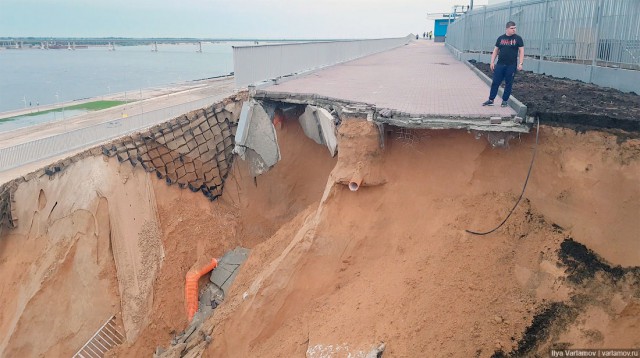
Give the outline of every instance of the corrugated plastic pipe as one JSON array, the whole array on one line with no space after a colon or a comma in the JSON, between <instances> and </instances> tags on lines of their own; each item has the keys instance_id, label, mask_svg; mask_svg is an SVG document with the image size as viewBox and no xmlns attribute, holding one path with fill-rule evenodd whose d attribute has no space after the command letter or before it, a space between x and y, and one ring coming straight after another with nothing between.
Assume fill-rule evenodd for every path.
<instances>
[{"instance_id":1,"label":"corrugated plastic pipe","mask_svg":"<svg viewBox=\"0 0 640 358\"><path fill-rule=\"evenodd\" d=\"M218 263L217 259L213 258L211 262L199 269L192 269L188 271L186 275L185 292L185 304L189 322L190 322L198 309L199 299L199 293L198 282L201 277L216 268Z\"/></svg>"}]
</instances>

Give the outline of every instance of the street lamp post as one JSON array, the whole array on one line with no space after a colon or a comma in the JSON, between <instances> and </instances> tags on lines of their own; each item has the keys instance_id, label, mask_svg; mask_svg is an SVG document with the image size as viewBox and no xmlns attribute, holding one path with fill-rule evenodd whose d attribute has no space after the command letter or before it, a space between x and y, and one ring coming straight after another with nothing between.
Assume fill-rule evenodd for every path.
<instances>
[{"instance_id":1,"label":"street lamp post","mask_svg":"<svg viewBox=\"0 0 640 358\"><path fill-rule=\"evenodd\" d=\"M59 94L57 93L55 94L56 100L56 106L54 107L58 107L59 98ZM54 110L54 120L57 120L56 112L58 111Z\"/></svg>"}]
</instances>

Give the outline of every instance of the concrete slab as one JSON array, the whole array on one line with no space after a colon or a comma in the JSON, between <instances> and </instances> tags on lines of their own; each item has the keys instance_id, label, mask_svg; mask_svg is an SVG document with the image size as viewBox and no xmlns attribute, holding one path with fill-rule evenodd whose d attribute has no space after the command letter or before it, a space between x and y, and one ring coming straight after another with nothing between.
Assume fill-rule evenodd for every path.
<instances>
[{"instance_id":1,"label":"concrete slab","mask_svg":"<svg viewBox=\"0 0 640 358\"><path fill-rule=\"evenodd\" d=\"M323 135L322 135L320 126L314 113L317 109L317 107L311 106L306 106L304 113L299 117L299 122L306 136L312 139L318 144L324 145Z\"/></svg>"},{"instance_id":2,"label":"concrete slab","mask_svg":"<svg viewBox=\"0 0 640 358\"><path fill-rule=\"evenodd\" d=\"M229 289L231 285L235 279L240 270L236 269L223 285L220 287L223 292L224 292L225 296L226 296L229 291Z\"/></svg>"},{"instance_id":3,"label":"concrete slab","mask_svg":"<svg viewBox=\"0 0 640 358\"><path fill-rule=\"evenodd\" d=\"M315 114L317 120L320 126L324 142L328 149L332 157L336 155L337 151L337 141L335 121L333 117L330 112L325 109L321 107L316 107Z\"/></svg>"},{"instance_id":4,"label":"concrete slab","mask_svg":"<svg viewBox=\"0 0 640 358\"><path fill-rule=\"evenodd\" d=\"M236 265L240 265L246 261L251 250L244 248L239 247L235 249L226 253L223 257L221 261L227 263Z\"/></svg>"},{"instance_id":5,"label":"concrete slab","mask_svg":"<svg viewBox=\"0 0 640 358\"><path fill-rule=\"evenodd\" d=\"M331 155L334 156L337 152L337 141L335 121L331 113L322 107L307 105L303 114L299 118L299 122L305 134L317 143L322 145L326 145Z\"/></svg>"},{"instance_id":6,"label":"concrete slab","mask_svg":"<svg viewBox=\"0 0 640 358\"><path fill-rule=\"evenodd\" d=\"M210 281L222 291L225 296L230 286L239 272L240 265L245 262L248 257L250 250L238 247L235 249L228 252L219 260L218 265L212 272L210 276Z\"/></svg>"},{"instance_id":7,"label":"concrete slab","mask_svg":"<svg viewBox=\"0 0 640 358\"><path fill-rule=\"evenodd\" d=\"M368 106L374 109L373 121L407 127L440 128L462 128L482 130L528 132L528 127L511 119L518 114L511 108L496 106L485 107L481 105L489 96L489 87L467 66L458 60L441 44L425 41L415 41L405 46L334 66L288 81L255 90L254 97L294 103L318 104L329 101L350 105ZM490 117L503 117L501 124L490 124Z\"/></svg>"},{"instance_id":8,"label":"concrete slab","mask_svg":"<svg viewBox=\"0 0 640 358\"><path fill-rule=\"evenodd\" d=\"M252 176L257 176L267 171L280 160L280 155L275 128L271 121L271 117L263 106L254 100L249 100L243 105L236 135L236 145L234 148L234 152L240 155L243 160L249 161L249 165Z\"/></svg>"},{"instance_id":9,"label":"concrete slab","mask_svg":"<svg viewBox=\"0 0 640 358\"><path fill-rule=\"evenodd\" d=\"M232 274L234 270L228 270L224 268L219 265L216 269L212 271L210 278L210 281L219 287L222 287L224 284Z\"/></svg>"}]
</instances>

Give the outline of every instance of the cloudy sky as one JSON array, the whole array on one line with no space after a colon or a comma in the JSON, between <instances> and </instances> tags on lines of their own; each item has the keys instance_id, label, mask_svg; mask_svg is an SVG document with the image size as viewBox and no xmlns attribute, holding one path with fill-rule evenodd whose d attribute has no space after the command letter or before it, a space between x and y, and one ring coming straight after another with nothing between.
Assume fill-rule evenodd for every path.
<instances>
[{"instance_id":1,"label":"cloudy sky","mask_svg":"<svg viewBox=\"0 0 640 358\"><path fill-rule=\"evenodd\" d=\"M291 39L360 38L399 37L412 33L420 33L432 29L433 21L427 19L427 13L450 12L455 4L468 5L469 0L235 0L0 0L0 37L110 37L170 37ZM474 5L487 4L488 0L474 0Z\"/></svg>"}]
</instances>

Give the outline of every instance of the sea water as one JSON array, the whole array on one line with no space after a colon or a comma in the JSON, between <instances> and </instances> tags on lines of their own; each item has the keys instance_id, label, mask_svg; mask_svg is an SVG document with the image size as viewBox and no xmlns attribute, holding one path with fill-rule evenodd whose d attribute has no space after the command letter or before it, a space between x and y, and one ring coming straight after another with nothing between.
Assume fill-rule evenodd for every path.
<instances>
[{"instance_id":1,"label":"sea water","mask_svg":"<svg viewBox=\"0 0 640 358\"><path fill-rule=\"evenodd\" d=\"M138 91L145 88L226 75L233 71L232 46L238 44L229 42L219 43L206 43L202 43L202 52L196 52L200 47L196 44L158 44L156 53L152 45L142 46L116 46L114 51L110 51L108 47L92 47L74 50L58 49L54 50L22 49L0 50L0 112L28 108L36 109L41 106L129 91Z\"/></svg>"}]
</instances>

